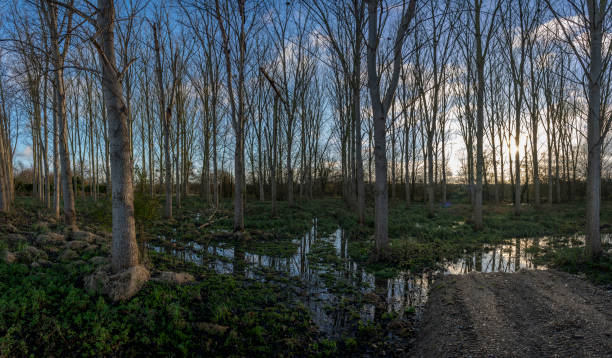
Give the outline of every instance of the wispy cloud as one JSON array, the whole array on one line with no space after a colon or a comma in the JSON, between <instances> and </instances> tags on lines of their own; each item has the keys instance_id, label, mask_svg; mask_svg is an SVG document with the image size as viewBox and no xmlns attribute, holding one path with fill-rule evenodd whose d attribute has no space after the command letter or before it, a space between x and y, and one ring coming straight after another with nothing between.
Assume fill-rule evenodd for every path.
<instances>
[{"instance_id":1,"label":"wispy cloud","mask_svg":"<svg viewBox=\"0 0 612 358\"><path fill-rule=\"evenodd\" d=\"M31 161L33 157L33 153L32 146L27 145L29 146L26 146L20 150L15 154L15 159L19 160L30 161Z\"/></svg>"}]
</instances>

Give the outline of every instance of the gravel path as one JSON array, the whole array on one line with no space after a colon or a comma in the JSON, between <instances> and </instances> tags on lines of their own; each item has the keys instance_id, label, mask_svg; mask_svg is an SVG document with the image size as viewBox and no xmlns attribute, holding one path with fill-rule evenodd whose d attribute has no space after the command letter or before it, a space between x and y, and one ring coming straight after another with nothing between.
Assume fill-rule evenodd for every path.
<instances>
[{"instance_id":1,"label":"gravel path","mask_svg":"<svg viewBox=\"0 0 612 358\"><path fill-rule=\"evenodd\" d=\"M597 287L577 277L559 271L522 271L516 273L494 273L486 274L476 273L459 276L447 276L437 281L431 294L424 313L421 327L410 355L417 357L612 357L612 291Z\"/></svg>"}]
</instances>

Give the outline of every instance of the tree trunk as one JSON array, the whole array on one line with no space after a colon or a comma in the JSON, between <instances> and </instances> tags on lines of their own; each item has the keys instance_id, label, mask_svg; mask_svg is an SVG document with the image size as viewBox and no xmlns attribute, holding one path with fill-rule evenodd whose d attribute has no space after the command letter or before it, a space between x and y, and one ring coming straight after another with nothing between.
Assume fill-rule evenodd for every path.
<instances>
[{"instance_id":1,"label":"tree trunk","mask_svg":"<svg viewBox=\"0 0 612 358\"><path fill-rule=\"evenodd\" d=\"M520 169L520 156L519 152L520 128L520 109L516 109L515 122L516 120L515 135L515 157L514 161L515 167L514 182L515 188L514 203L514 207L515 215L520 215L521 192Z\"/></svg>"},{"instance_id":2,"label":"tree trunk","mask_svg":"<svg viewBox=\"0 0 612 358\"><path fill-rule=\"evenodd\" d=\"M70 33L67 33L63 41L64 45L64 49L60 51L60 37L57 18L58 10L56 4L44 3L41 8L46 19L46 23L50 34L50 50L52 59L53 71L53 77L55 97L55 109L58 123L59 143L58 147L59 151L61 178L61 185L63 193L64 204L63 208L65 224L72 229L76 229L76 218L74 202L74 193L72 183L72 172L70 166L70 160L68 146L68 129L66 109L65 87L64 83L63 72L64 62L66 51L70 41ZM68 15L68 27L70 30L72 17Z\"/></svg>"},{"instance_id":3,"label":"tree trunk","mask_svg":"<svg viewBox=\"0 0 612 358\"><path fill-rule=\"evenodd\" d=\"M410 173L409 169L410 169L409 137L409 130L413 129L412 124L412 119L414 115L414 104L410 109L410 127L408 124L408 116L404 107L404 134L405 148L404 146L405 154L405 200L406 208L410 207L411 199ZM405 93L406 82L404 82L402 87ZM413 149L414 151L414 143L412 143Z\"/></svg>"},{"instance_id":4,"label":"tree trunk","mask_svg":"<svg viewBox=\"0 0 612 358\"><path fill-rule=\"evenodd\" d=\"M352 94L354 122L356 127L355 144L356 177L357 181L357 198L358 220L360 225L365 224L365 190L362 151L361 122L361 103L360 99L361 79L361 49L363 37L362 30L364 19L364 12L365 8L362 1L354 1L355 10L357 15L356 24L356 35L353 53L353 81Z\"/></svg>"},{"instance_id":5,"label":"tree trunk","mask_svg":"<svg viewBox=\"0 0 612 358\"><path fill-rule=\"evenodd\" d=\"M45 73L44 77L43 96L43 107L44 147L44 155L43 159L45 168L45 205L47 208L51 208L50 185L49 169L48 156L48 132L47 128L48 124L47 99L47 76Z\"/></svg>"},{"instance_id":6,"label":"tree trunk","mask_svg":"<svg viewBox=\"0 0 612 358\"><path fill-rule=\"evenodd\" d=\"M270 168L271 197L271 216L274 217L276 216L276 207L277 191L276 178L277 156L277 141L279 104L279 99L277 95L274 97L273 118L272 143L272 148Z\"/></svg>"},{"instance_id":7,"label":"tree trunk","mask_svg":"<svg viewBox=\"0 0 612 358\"><path fill-rule=\"evenodd\" d=\"M550 112L552 111L550 101L547 97L547 102L549 102L548 107L546 118L547 126L547 165L548 186L547 191L547 202L548 206L552 206L553 198L553 190L552 167L552 142L554 135L553 128L551 125L551 118L552 114Z\"/></svg>"},{"instance_id":8,"label":"tree trunk","mask_svg":"<svg viewBox=\"0 0 612 358\"><path fill-rule=\"evenodd\" d=\"M97 21L102 43L102 49L99 56L103 71L102 83L109 123L112 184L112 214L113 236L111 252L113 272L118 272L137 265L139 261L135 230L133 195L132 163L130 148L127 107L122 94L122 88L116 66L114 35L115 13L114 0L98 0L99 11Z\"/></svg>"},{"instance_id":9,"label":"tree trunk","mask_svg":"<svg viewBox=\"0 0 612 358\"><path fill-rule=\"evenodd\" d=\"M377 21L377 13L378 1L368 0L369 26L369 38L367 58L368 84L370 92L373 115L374 137L375 179L374 189L375 201L375 234L376 252L377 258L385 257L389 249L388 228L388 204L387 181L386 135L386 118L380 98L380 87L377 73L376 52L378 46Z\"/></svg>"},{"instance_id":10,"label":"tree trunk","mask_svg":"<svg viewBox=\"0 0 612 358\"><path fill-rule=\"evenodd\" d=\"M535 99L533 99L534 104L532 106L532 143L531 142L532 150L532 170L534 193L534 206L539 208L540 204L540 187L539 168L537 143L538 135L538 115L536 112L537 108L537 104Z\"/></svg>"},{"instance_id":11,"label":"tree trunk","mask_svg":"<svg viewBox=\"0 0 612 358\"><path fill-rule=\"evenodd\" d=\"M102 115L104 130L105 154L105 164L106 172L105 170L106 182L106 191L107 197L111 193L112 189L111 179L110 158L109 152L110 148L109 141L109 135L107 119L106 105L105 100L103 95ZM160 169L160 176L162 171Z\"/></svg>"},{"instance_id":12,"label":"tree trunk","mask_svg":"<svg viewBox=\"0 0 612 358\"><path fill-rule=\"evenodd\" d=\"M238 0L238 11L240 18L240 25L237 31L239 48L237 65L238 89L234 95L232 73L232 61L230 50L229 34L226 30L225 20L221 13L220 5L218 0L215 3L216 15L222 37L222 45L225 59L227 74L227 90L230 97L230 101L232 124L235 136L234 167L235 182L234 191L234 231L244 231L244 138L245 116L245 105L244 92L246 55L245 10L245 0ZM226 29L231 31L231 26Z\"/></svg>"},{"instance_id":13,"label":"tree trunk","mask_svg":"<svg viewBox=\"0 0 612 358\"><path fill-rule=\"evenodd\" d=\"M64 220L66 225L74 229L76 228L76 218L74 200L74 193L72 183L72 173L70 165L70 160L68 146L68 130L66 110L66 102L64 90L63 74L63 70L59 69L64 65L56 63L55 80L55 89L58 100L57 105L59 127L59 148L61 172L61 183L63 195L63 202Z\"/></svg>"},{"instance_id":14,"label":"tree trunk","mask_svg":"<svg viewBox=\"0 0 612 358\"><path fill-rule=\"evenodd\" d=\"M162 69L160 47L158 36L158 30L156 25L152 25L156 58L156 64L157 80L159 89L160 107L160 114L162 126L164 160L165 188L165 194L164 217L168 219L172 218L172 168L170 160L170 145L169 141L170 133L171 104L166 104L166 97L162 74ZM171 102L173 97L171 94Z\"/></svg>"},{"instance_id":15,"label":"tree trunk","mask_svg":"<svg viewBox=\"0 0 612 358\"><path fill-rule=\"evenodd\" d=\"M588 78L588 117L587 142L588 154L586 195L587 199L586 222L586 255L590 259L601 254L602 250L600 235L600 211L601 189L601 145L600 102L602 59L601 49L602 45L604 12L607 8L607 1L602 0L599 5L597 1L587 1L590 31L590 60Z\"/></svg>"},{"instance_id":16,"label":"tree trunk","mask_svg":"<svg viewBox=\"0 0 612 358\"><path fill-rule=\"evenodd\" d=\"M501 123L498 123L498 134L500 153L499 159L500 165L500 200L503 201L504 199L505 188L504 169L504 163L503 142L503 138L501 132L501 127L502 127Z\"/></svg>"},{"instance_id":17,"label":"tree trunk","mask_svg":"<svg viewBox=\"0 0 612 358\"><path fill-rule=\"evenodd\" d=\"M53 213L56 220L60 218L60 175L59 152L59 127L57 109L57 96L54 90L52 103L53 107L53 166L53 180L54 184L53 201Z\"/></svg>"},{"instance_id":18,"label":"tree trunk","mask_svg":"<svg viewBox=\"0 0 612 358\"><path fill-rule=\"evenodd\" d=\"M395 116L395 101L393 101L391 107L391 196L392 202L396 197L396 139Z\"/></svg>"},{"instance_id":19,"label":"tree trunk","mask_svg":"<svg viewBox=\"0 0 612 358\"><path fill-rule=\"evenodd\" d=\"M483 149L483 138L484 134L483 130L484 122L484 88L485 84L484 75L484 67L485 61L482 46L482 37L480 25L480 2L476 0L475 13L475 25L476 47L476 64L478 87L477 85L476 134L477 143L476 164L476 181L475 196L473 212L473 218L475 229L478 230L482 229L483 224L482 211L482 196L483 198L482 188L484 160Z\"/></svg>"},{"instance_id":20,"label":"tree trunk","mask_svg":"<svg viewBox=\"0 0 612 358\"><path fill-rule=\"evenodd\" d=\"M403 15L395 40L393 59L393 72L389 80L387 91L381 101L380 84L380 78L377 72L377 53L379 41L378 31L378 0L368 0L368 11L369 17L367 61L368 85L370 93L374 123L375 161L376 178L375 187L375 231L376 255L378 259L385 258L388 254L389 249L388 226L388 203L387 180L386 137L386 115L393 99L398 82L402 57L402 48L409 24L414 16L416 0L411 0L407 10Z\"/></svg>"}]
</instances>

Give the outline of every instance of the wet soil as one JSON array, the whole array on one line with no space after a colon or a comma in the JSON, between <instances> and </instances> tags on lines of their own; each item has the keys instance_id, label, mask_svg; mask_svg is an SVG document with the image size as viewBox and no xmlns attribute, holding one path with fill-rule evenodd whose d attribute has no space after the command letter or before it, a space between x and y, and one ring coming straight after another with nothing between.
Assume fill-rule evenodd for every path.
<instances>
[{"instance_id":1,"label":"wet soil","mask_svg":"<svg viewBox=\"0 0 612 358\"><path fill-rule=\"evenodd\" d=\"M521 270L515 273L472 273L465 275L448 275L435 282L430 293L419 332L414 340L415 347L409 352L415 357L612 357L612 289L593 285L578 277L554 270L536 271Z\"/></svg>"}]
</instances>

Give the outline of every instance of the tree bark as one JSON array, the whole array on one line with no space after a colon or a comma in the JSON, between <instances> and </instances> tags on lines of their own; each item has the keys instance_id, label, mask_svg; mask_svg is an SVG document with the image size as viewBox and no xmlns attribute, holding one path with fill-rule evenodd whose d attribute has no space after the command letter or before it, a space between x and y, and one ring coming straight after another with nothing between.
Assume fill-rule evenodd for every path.
<instances>
[{"instance_id":1,"label":"tree bark","mask_svg":"<svg viewBox=\"0 0 612 358\"><path fill-rule=\"evenodd\" d=\"M362 225L365 223L365 190L363 164L362 151L361 122L361 103L360 99L361 79L361 50L363 38L362 31L365 15L364 13L365 9L363 1L358 0L354 0L354 9L356 16L356 24L355 43L353 51L353 79L352 94L354 122L356 127L355 144L356 177L357 181L357 203L359 224Z\"/></svg>"},{"instance_id":2,"label":"tree bark","mask_svg":"<svg viewBox=\"0 0 612 358\"><path fill-rule=\"evenodd\" d=\"M367 63L368 80L373 114L375 151L375 231L376 255L378 259L386 258L389 250L388 225L388 199L387 176L386 141L386 116L394 95L398 82L402 59L401 54L404 40L408 31L408 26L414 16L416 0L411 0L403 15L397 32L393 52L393 71L389 81L387 91L381 100L380 77L377 71L377 53L379 41L378 30L378 0L368 0L368 11L369 17Z\"/></svg>"},{"instance_id":3,"label":"tree bark","mask_svg":"<svg viewBox=\"0 0 612 358\"><path fill-rule=\"evenodd\" d=\"M607 9L607 0L601 0L599 5L595 0L587 1L589 18L590 46L589 45L590 58L588 78L588 96L587 139L588 157L586 194L587 198L586 219L586 256L591 259L602 253L602 248L600 234L600 211L601 189L601 142L600 103L602 60L602 46L604 14Z\"/></svg>"},{"instance_id":4,"label":"tree bark","mask_svg":"<svg viewBox=\"0 0 612 358\"><path fill-rule=\"evenodd\" d=\"M238 43L239 51L237 61L237 68L238 86L237 93L234 95L232 73L232 60L230 52L230 48L229 35L227 31L231 29L231 26L226 26L225 21L225 16L221 14L221 10L219 0L215 1L216 16L222 36L222 45L225 58L227 74L227 86L230 99L232 126L235 134L234 169L235 182L234 189L234 231L244 231L244 139L245 117L244 82L245 84L246 48L246 42L245 23L246 19L245 8L245 0L238 0L238 9L240 25L237 31Z\"/></svg>"},{"instance_id":5,"label":"tree bark","mask_svg":"<svg viewBox=\"0 0 612 358\"><path fill-rule=\"evenodd\" d=\"M41 3L45 17L50 36L50 48L54 73L53 78L56 106L55 110L59 127L59 150L61 178L61 186L63 194L63 203L64 219L65 225L72 229L76 229L76 218L74 198L74 193L72 183L72 172L70 166L70 161L68 145L68 129L66 107L65 87L63 75L64 60L70 40L70 33L67 33L64 40L64 48L60 51L60 35L58 32L58 25L57 16L58 10L56 5L47 0ZM71 29L71 15L68 15L68 29Z\"/></svg>"},{"instance_id":6,"label":"tree bark","mask_svg":"<svg viewBox=\"0 0 612 358\"><path fill-rule=\"evenodd\" d=\"M116 64L114 36L115 17L114 0L98 0L99 11L97 21L102 43L99 55L103 74L102 82L109 125L112 186L112 214L113 236L111 251L112 267L115 273L137 265L139 261L135 230L133 195L132 163L130 145L127 107L122 92L122 88Z\"/></svg>"},{"instance_id":7,"label":"tree bark","mask_svg":"<svg viewBox=\"0 0 612 358\"><path fill-rule=\"evenodd\" d=\"M484 159L483 153L484 101L484 88L485 84L484 75L484 70L485 60L482 45L481 21L480 16L481 4L480 0L475 0L475 23L476 57L477 84L476 127L476 137L477 141L476 156L476 180L475 197L473 209L473 216L474 226L476 230L481 230L483 225L482 210L482 200L483 194L482 187Z\"/></svg>"},{"instance_id":8,"label":"tree bark","mask_svg":"<svg viewBox=\"0 0 612 358\"><path fill-rule=\"evenodd\" d=\"M172 217L172 169L170 159L170 145L169 141L170 133L171 103L166 104L166 97L162 74L162 67L157 25L152 25L156 58L156 68L159 94L160 104L160 114L163 132L163 141L165 185L165 194L164 217L168 219ZM172 102L173 95L171 95L170 97Z\"/></svg>"}]
</instances>

